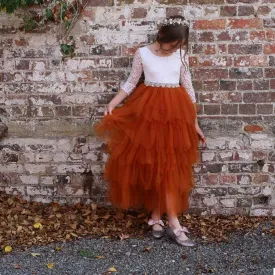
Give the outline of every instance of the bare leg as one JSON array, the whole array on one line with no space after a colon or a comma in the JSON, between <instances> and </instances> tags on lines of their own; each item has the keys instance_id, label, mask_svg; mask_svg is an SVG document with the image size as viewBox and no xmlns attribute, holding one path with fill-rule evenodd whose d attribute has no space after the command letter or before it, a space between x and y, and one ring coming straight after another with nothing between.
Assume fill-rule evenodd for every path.
<instances>
[{"instance_id":1,"label":"bare leg","mask_svg":"<svg viewBox=\"0 0 275 275\"><path fill-rule=\"evenodd\" d=\"M166 197L166 202L168 207L166 208L168 209L167 212L168 217L169 225L170 226L172 230L179 229L181 228L181 226L176 213L175 212L171 207L173 202L171 197L170 197L168 193ZM178 239L183 241L188 239L184 232L181 232L180 237L179 235Z\"/></svg>"},{"instance_id":2,"label":"bare leg","mask_svg":"<svg viewBox=\"0 0 275 275\"><path fill-rule=\"evenodd\" d=\"M156 221L160 220L161 219L161 215L159 209L155 209L152 213L151 218ZM154 224L152 228L155 230L162 230L162 226L158 224Z\"/></svg>"}]
</instances>

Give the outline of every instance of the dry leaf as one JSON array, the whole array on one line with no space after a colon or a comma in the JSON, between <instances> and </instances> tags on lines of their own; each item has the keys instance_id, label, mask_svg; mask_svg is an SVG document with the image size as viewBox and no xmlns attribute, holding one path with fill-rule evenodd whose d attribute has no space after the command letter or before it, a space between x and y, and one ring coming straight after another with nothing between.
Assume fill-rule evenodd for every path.
<instances>
[{"instance_id":1,"label":"dry leaf","mask_svg":"<svg viewBox=\"0 0 275 275\"><path fill-rule=\"evenodd\" d=\"M39 229L37 228L42 228L42 224L40 222L36 222L33 226L34 228Z\"/></svg>"},{"instance_id":2,"label":"dry leaf","mask_svg":"<svg viewBox=\"0 0 275 275\"><path fill-rule=\"evenodd\" d=\"M127 234L123 234L123 232L120 236L121 241L122 240L130 238L129 237L129 235Z\"/></svg>"},{"instance_id":3,"label":"dry leaf","mask_svg":"<svg viewBox=\"0 0 275 275\"><path fill-rule=\"evenodd\" d=\"M107 270L110 272L117 272L117 269L114 267L112 267Z\"/></svg>"},{"instance_id":4,"label":"dry leaf","mask_svg":"<svg viewBox=\"0 0 275 275\"><path fill-rule=\"evenodd\" d=\"M94 256L98 259L104 259L106 257L102 256Z\"/></svg>"},{"instance_id":5,"label":"dry leaf","mask_svg":"<svg viewBox=\"0 0 275 275\"><path fill-rule=\"evenodd\" d=\"M9 253L12 251L12 247L10 246L6 246L5 245L4 252Z\"/></svg>"},{"instance_id":6,"label":"dry leaf","mask_svg":"<svg viewBox=\"0 0 275 275\"><path fill-rule=\"evenodd\" d=\"M149 252L153 249L151 248L153 247L149 246L145 248L144 248L143 252L147 252L145 251Z\"/></svg>"},{"instance_id":7,"label":"dry leaf","mask_svg":"<svg viewBox=\"0 0 275 275\"><path fill-rule=\"evenodd\" d=\"M55 247L55 250L58 251L62 250L62 248L60 247Z\"/></svg>"},{"instance_id":8,"label":"dry leaf","mask_svg":"<svg viewBox=\"0 0 275 275\"><path fill-rule=\"evenodd\" d=\"M31 253L32 256L37 257L35 256L40 256L40 253Z\"/></svg>"},{"instance_id":9,"label":"dry leaf","mask_svg":"<svg viewBox=\"0 0 275 275\"><path fill-rule=\"evenodd\" d=\"M51 269L54 267L54 263L48 263L47 266L50 270Z\"/></svg>"}]
</instances>

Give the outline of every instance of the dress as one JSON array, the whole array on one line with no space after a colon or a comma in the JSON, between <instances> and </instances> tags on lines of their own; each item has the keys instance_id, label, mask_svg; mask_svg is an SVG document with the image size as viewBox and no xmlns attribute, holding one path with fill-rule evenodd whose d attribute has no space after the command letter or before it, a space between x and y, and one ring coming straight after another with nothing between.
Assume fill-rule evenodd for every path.
<instances>
[{"instance_id":1,"label":"dress","mask_svg":"<svg viewBox=\"0 0 275 275\"><path fill-rule=\"evenodd\" d=\"M143 207L150 211L159 208L161 213L172 213L179 214L189 208L189 192L195 186L191 166L199 160L198 144L199 140L194 123L196 115L193 104L196 100L188 66L184 66L181 61L180 50L166 57L157 56L146 46L138 49L135 53L130 75L125 83L120 87L129 95L125 100L123 105L114 109L111 115L107 115L94 125L94 131L97 136L106 142L106 150L108 157L105 167L104 178L108 184L106 200L111 202L114 206L126 209ZM145 82L136 87L143 71L145 76ZM189 65L187 53L184 61Z\"/></svg>"}]
</instances>

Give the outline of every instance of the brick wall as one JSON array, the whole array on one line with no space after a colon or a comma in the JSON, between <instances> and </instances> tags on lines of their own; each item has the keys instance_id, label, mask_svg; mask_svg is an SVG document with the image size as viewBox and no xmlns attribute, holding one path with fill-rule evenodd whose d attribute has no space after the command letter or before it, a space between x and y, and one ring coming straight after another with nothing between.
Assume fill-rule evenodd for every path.
<instances>
[{"instance_id":1,"label":"brick wall","mask_svg":"<svg viewBox=\"0 0 275 275\"><path fill-rule=\"evenodd\" d=\"M13 194L21 193L27 199L46 202L55 201L72 203L77 202L103 201L106 185L102 180L102 173L106 159L101 142L95 139L91 130L92 122L102 116L104 107L115 94L121 82L125 80L129 73L133 53L138 45L151 42L156 32L155 21L168 15L183 14L191 21L190 48L190 60L194 86L199 105L199 122L208 139L208 148L201 151L201 163L193 167L198 186L192 191L190 212L207 213L265 215L275 215L275 151L274 147L275 53L275 0L269 0L91 0L82 17L73 30L73 34L77 41L77 57L62 62L57 41L57 26L48 27L41 33L25 33L17 29L21 21L13 16L0 15L0 118L8 127L8 136L1 139L0 190Z\"/></svg>"}]
</instances>

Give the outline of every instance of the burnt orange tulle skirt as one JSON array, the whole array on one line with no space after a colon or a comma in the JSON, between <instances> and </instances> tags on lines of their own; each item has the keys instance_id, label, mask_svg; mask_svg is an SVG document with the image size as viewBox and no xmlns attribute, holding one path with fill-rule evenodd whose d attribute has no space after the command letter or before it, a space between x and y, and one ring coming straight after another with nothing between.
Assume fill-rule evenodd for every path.
<instances>
[{"instance_id":1,"label":"burnt orange tulle skirt","mask_svg":"<svg viewBox=\"0 0 275 275\"><path fill-rule=\"evenodd\" d=\"M126 209L144 207L150 211L158 208L161 213L172 213L179 214L189 208L189 192L194 186L194 182L192 165L199 160L198 144L199 140L194 124L196 113L190 97L183 87L170 88L166 87L151 87L141 83L125 101L123 105L114 109L111 115L107 115L94 125L95 134L107 143L106 150L108 157L105 167L104 178L108 184L106 200L111 202L114 206Z\"/></svg>"}]
</instances>

